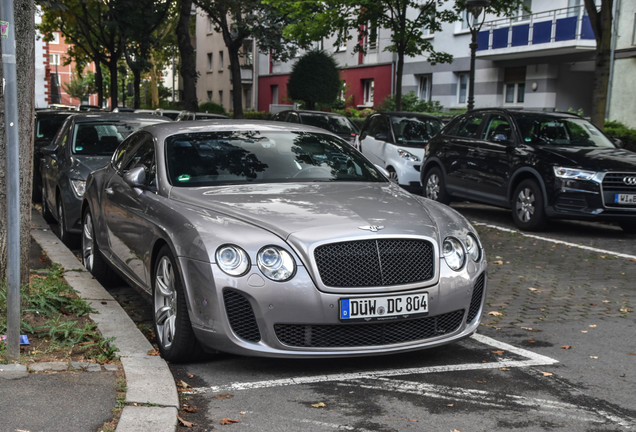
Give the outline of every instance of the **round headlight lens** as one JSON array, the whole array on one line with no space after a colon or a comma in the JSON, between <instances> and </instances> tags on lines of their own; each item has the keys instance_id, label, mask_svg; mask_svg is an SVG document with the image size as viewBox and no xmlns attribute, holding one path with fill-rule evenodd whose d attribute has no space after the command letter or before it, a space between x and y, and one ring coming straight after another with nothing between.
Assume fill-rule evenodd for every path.
<instances>
[{"instance_id":1,"label":"round headlight lens","mask_svg":"<svg viewBox=\"0 0 636 432\"><path fill-rule=\"evenodd\" d=\"M266 246L260 250L257 256L257 265L261 272L268 278L275 281L285 281L290 279L295 275L296 265L294 260L290 253L283 249L276 246Z\"/></svg>"},{"instance_id":2,"label":"round headlight lens","mask_svg":"<svg viewBox=\"0 0 636 432\"><path fill-rule=\"evenodd\" d=\"M476 237L472 234L468 234L466 240L466 244L467 252L471 259L476 262L480 260L481 256L481 248L479 243Z\"/></svg>"},{"instance_id":3,"label":"round headlight lens","mask_svg":"<svg viewBox=\"0 0 636 432\"><path fill-rule=\"evenodd\" d=\"M465 253L461 243L459 240L453 237L447 237L444 241L442 251L444 258L447 264L451 269L455 271L459 271L463 267L465 260Z\"/></svg>"},{"instance_id":4,"label":"round headlight lens","mask_svg":"<svg viewBox=\"0 0 636 432\"><path fill-rule=\"evenodd\" d=\"M232 245L223 245L217 249L216 258L217 263L222 271L232 276L239 276L243 275L248 271L250 264L247 253L240 247Z\"/></svg>"}]
</instances>

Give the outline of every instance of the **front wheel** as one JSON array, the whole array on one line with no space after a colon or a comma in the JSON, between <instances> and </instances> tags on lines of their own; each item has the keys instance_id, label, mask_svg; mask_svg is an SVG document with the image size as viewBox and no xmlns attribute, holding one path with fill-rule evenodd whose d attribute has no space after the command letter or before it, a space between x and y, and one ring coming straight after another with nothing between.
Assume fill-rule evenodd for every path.
<instances>
[{"instance_id":1,"label":"front wheel","mask_svg":"<svg viewBox=\"0 0 636 432\"><path fill-rule=\"evenodd\" d=\"M191 361L199 355L201 350L193 332L186 304L182 281L174 258L168 246L163 246L157 257L153 273L153 290L154 324L157 343L163 358L168 361L175 362Z\"/></svg>"},{"instance_id":2,"label":"front wheel","mask_svg":"<svg viewBox=\"0 0 636 432\"><path fill-rule=\"evenodd\" d=\"M423 185L423 194L426 198L446 204L450 204L450 197L446 190L443 176L440 169L436 167L429 169L424 178Z\"/></svg>"},{"instance_id":3,"label":"front wheel","mask_svg":"<svg viewBox=\"0 0 636 432\"><path fill-rule=\"evenodd\" d=\"M77 247L77 240L76 236L69 232L66 227L65 214L63 203L61 197L58 197L57 203L57 207L58 225L57 223L58 231L58 235L60 239L63 243L71 248Z\"/></svg>"},{"instance_id":4,"label":"front wheel","mask_svg":"<svg viewBox=\"0 0 636 432\"><path fill-rule=\"evenodd\" d=\"M513 196L512 209L512 214L513 220L516 226L523 230L534 231L540 230L545 226L547 219L545 215L545 211L542 191L536 181L529 179L522 181L516 188Z\"/></svg>"},{"instance_id":5,"label":"front wheel","mask_svg":"<svg viewBox=\"0 0 636 432\"><path fill-rule=\"evenodd\" d=\"M95 238L95 230L91 212L87 209L84 213L82 221L81 251L82 262L86 269L98 280L104 284L108 285L112 283L116 278L113 272L109 267L102 255Z\"/></svg>"}]
</instances>

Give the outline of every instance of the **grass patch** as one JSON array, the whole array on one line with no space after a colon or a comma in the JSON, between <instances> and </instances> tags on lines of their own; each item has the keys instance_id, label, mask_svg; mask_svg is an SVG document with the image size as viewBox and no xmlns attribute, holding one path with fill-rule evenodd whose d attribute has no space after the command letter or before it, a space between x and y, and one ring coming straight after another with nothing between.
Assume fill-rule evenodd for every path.
<instances>
[{"instance_id":1,"label":"grass patch","mask_svg":"<svg viewBox=\"0 0 636 432\"><path fill-rule=\"evenodd\" d=\"M45 270L31 275L29 286L21 288L21 313L20 334L28 337L30 345L20 346L20 364L26 364L42 361L88 361L103 364L116 360L116 348L111 343L113 339L104 339L99 332L96 325L88 315L94 311L87 302L78 297L74 290L66 283L63 277L64 272L57 264ZM0 287L0 336L7 333L6 321L7 310L6 293L6 283ZM0 363L7 363L6 354L6 345L0 341Z\"/></svg>"}]
</instances>

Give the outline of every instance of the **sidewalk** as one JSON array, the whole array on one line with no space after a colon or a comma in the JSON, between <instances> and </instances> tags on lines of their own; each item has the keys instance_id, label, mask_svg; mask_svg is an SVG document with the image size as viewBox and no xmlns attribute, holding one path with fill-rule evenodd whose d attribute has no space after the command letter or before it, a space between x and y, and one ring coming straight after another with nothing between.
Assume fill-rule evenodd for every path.
<instances>
[{"instance_id":1,"label":"sidewalk","mask_svg":"<svg viewBox=\"0 0 636 432\"><path fill-rule=\"evenodd\" d=\"M146 355L154 349L126 313L107 291L90 275L73 254L53 233L37 211L32 211L32 238L42 249L51 261L58 264L66 270L65 279L72 288L92 306L96 313L89 315L105 338L115 338L126 382L125 405L116 432L176 432L179 401L175 383L167 364L161 357ZM117 368L110 365L51 363L40 363L29 370L23 365L0 365L0 432L26 431L31 432L92 432L112 418L112 409L116 406ZM37 370L48 373L31 373Z\"/></svg>"}]
</instances>

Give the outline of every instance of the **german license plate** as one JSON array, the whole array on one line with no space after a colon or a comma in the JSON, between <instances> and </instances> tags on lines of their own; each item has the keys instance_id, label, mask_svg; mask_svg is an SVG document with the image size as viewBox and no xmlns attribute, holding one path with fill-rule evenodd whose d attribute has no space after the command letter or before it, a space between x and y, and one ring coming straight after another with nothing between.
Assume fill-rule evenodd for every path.
<instances>
[{"instance_id":1,"label":"german license plate","mask_svg":"<svg viewBox=\"0 0 636 432\"><path fill-rule=\"evenodd\" d=\"M340 320L379 320L406 315L410 316L428 313L428 293L420 293L416 294L395 296L352 298L348 298L340 299Z\"/></svg>"},{"instance_id":2,"label":"german license plate","mask_svg":"<svg viewBox=\"0 0 636 432\"><path fill-rule=\"evenodd\" d=\"M615 203L622 204L636 204L636 194L615 194Z\"/></svg>"}]
</instances>

